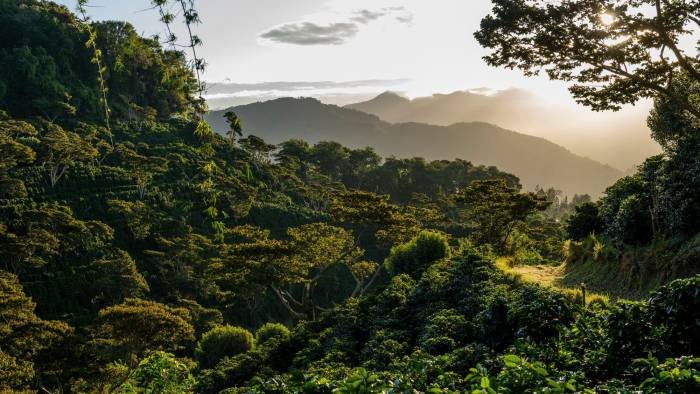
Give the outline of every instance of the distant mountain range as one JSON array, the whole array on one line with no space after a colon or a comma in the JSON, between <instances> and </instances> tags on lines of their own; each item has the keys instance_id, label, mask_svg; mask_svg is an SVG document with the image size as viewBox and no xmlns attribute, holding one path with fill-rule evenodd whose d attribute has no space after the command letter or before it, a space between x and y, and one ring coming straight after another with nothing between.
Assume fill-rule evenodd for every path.
<instances>
[{"instance_id":1,"label":"distant mountain range","mask_svg":"<svg viewBox=\"0 0 700 394\"><path fill-rule=\"evenodd\" d=\"M324 104L313 98L285 98L245 105L230 108L241 118L245 133L259 136L271 143L280 143L290 139L302 139L312 143L324 140L336 141L350 147L372 147L381 155L405 158L422 157L429 159L465 159L475 164L492 165L518 176L526 189L532 190L537 185L562 189L566 194L587 193L597 197L616 180L623 176L622 172L614 168L574 154L562 147L544 139L515 132L482 122L465 122L444 126L421 123L391 123L376 116L353 108L382 113L388 119L396 119L401 116L401 108L406 99L394 94L383 94L371 101L346 107ZM206 119L216 131L223 132L227 129L222 110L210 112Z\"/></svg>"},{"instance_id":2,"label":"distant mountain range","mask_svg":"<svg viewBox=\"0 0 700 394\"><path fill-rule=\"evenodd\" d=\"M511 89L493 95L489 95L460 91L448 94L436 94L431 96L409 99L391 91L385 92L370 100L354 104L347 105L346 107L375 115L384 120L393 123L418 122L439 125L450 125L461 122L474 121L481 121L497 124L501 121L522 115L532 116L532 111L538 103L527 91Z\"/></svg>"},{"instance_id":3,"label":"distant mountain range","mask_svg":"<svg viewBox=\"0 0 700 394\"><path fill-rule=\"evenodd\" d=\"M544 99L535 93L521 89L508 89L494 92L477 91L459 91L448 94L438 94L410 99L393 92L387 92L367 101L348 105L348 107L376 115L386 121L394 123L416 122L447 126L455 123L478 121L490 123L531 135L541 137L570 149L579 154L614 166L621 169L635 167L648 157L660 153L660 147L652 140L645 120L652 104L643 101L634 106L627 106L619 112L594 112L587 108L569 103Z\"/></svg>"}]
</instances>

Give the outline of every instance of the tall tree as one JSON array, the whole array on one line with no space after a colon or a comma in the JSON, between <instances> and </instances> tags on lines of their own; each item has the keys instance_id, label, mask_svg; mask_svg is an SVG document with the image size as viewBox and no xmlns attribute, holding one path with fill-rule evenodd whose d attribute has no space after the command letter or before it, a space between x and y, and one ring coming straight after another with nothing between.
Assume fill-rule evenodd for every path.
<instances>
[{"instance_id":1,"label":"tall tree","mask_svg":"<svg viewBox=\"0 0 700 394\"><path fill-rule=\"evenodd\" d=\"M240 118L232 111L227 111L224 116L229 126L229 130L226 131L226 134L229 138L232 143L235 142L237 137L242 137L242 127Z\"/></svg>"},{"instance_id":2,"label":"tall tree","mask_svg":"<svg viewBox=\"0 0 700 394\"><path fill-rule=\"evenodd\" d=\"M98 156L98 152L94 147L74 133L65 131L60 126L53 124L49 124L47 133L42 137L41 152L41 160L43 165L48 168L50 183L53 188L70 168L81 162L89 163Z\"/></svg>"},{"instance_id":3,"label":"tall tree","mask_svg":"<svg viewBox=\"0 0 700 394\"><path fill-rule=\"evenodd\" d=\"M32 381L41 380L41 375L50 373L50 365L37 365L41 353L60 342L72 333L72 328L63 322L55 322L42 320L34 314L35 305L30 298L25 295L23 289L16 276L0 269L0 344L0 391L7 392L17 392L29 389Z\"/></svg>"},{"instance_id":4,"label":"tall tree","mask_svg":"<svg viewBox=\"0 0 700 394\"><path fill-rule=\"evenodd\" d=\"M696 81L700 80L700 59L682 48L681 41L691 36L700 26L700 5L697 0L579 0L555 2L544 0L493 0L493 12L482 20L480 30L474 34L481 45L492 51L484 58L490 65L522 70L527 75L535 75L544 72L552 79L575 82L570 90L577 101L598 110L617 110L624 104L633 103L642 98L666 97L695 117L700 119L700 109L686 97L674 95L673 81L680 72Z\"/></svg>"},{"instance_id":5,"label":"tall tree","mask_svg":"<svg viewBox=\"0 0 700 394\"><path fill-rule=\"evenodd\" d=\"M509 236L518 224L522 223L528 216L536 212L545 210L550 204L545 197L534 193L521 193L519 189L508 185L504 180L499 179L475 181L460 193L454 196L455 201L461 205L463 218L471 222L475 227L477 231L473 236L479 244L484 243L490 244L499 251L503 251Z\"/></svg>"}]
</instances>

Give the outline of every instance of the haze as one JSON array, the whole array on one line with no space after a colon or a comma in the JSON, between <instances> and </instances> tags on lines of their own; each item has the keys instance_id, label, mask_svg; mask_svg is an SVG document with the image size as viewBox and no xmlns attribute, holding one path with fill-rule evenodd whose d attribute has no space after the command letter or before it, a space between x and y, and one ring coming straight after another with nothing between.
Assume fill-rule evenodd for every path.
<instances>
[{"instance_id":1,"label":"haze","mask_svg":"<svg viewBox=\"0 0 700 394\"><path fill-rule=\"evenodd\" d=\"M485 121L516 131L546 138L577 153L624 170L629 169L660 150L650 138L644 121L650 103L641 103L617 113L595 113L576 104L569 96L564 83L550 81L545 78L525 78L518 72L488 67L480 58L485 53L472 36L482 18L491 9L489 0L439 0L430 2L415 0L205 0L197 4L203 24L195 31L205 43L200 52L209 64L205 77L211 87L208 96L212 109L287 96L312 96L325 102L343 105L369 99L386 90L395 91L412 98L457 91L470 91L487 96L496 107L474 112L472 120ZM145 35L162 34L162 26L147 0L127 0L119 1L96 0L89 2L94 19L121 19L130 21ZM60 1L73 10L74 1ZM460 113L461 108L452 108L452 112Z\"/></svg>"}]
</instances>

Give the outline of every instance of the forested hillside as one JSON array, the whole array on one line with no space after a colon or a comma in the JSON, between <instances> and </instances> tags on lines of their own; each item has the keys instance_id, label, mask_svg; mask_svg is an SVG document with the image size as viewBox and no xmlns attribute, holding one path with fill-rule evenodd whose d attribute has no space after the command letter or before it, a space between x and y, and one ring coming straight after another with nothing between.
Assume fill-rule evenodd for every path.
<instances>
[{"instance_id":1,"label":"forested hillside","mask_svg":"<svg viewBox=\"0 0 700 394\"><path fill-rule=\"evenodd\" d=\"M325 104L310 98L284 98L261 103L257 103L230 108L240 117L248 132L275 143L302 138L310 142L333 140L354 148L373 147L380 155L403 157L424 157L435 160L453 160L458 157L476 164L494 166L518 176L526 190L533 190L539 185L563 190L567 195L588 194L599 197L606 187L623 176L618 170L572 153L564 148L546 140L503 129L490 124L477 122L459 123L444 127L420 123L391 124L376 117L351 109ZM226 127L223 114L229 110L211 112L206 118L215 131L224 131Z\"/></svg>"},{"instance_id":2,"label":"forested hillside","mask_svg":"<svg viewBox=\"0 0 700 394\"><path fill-rule=\"evenodd\" d=\"M49 1L0 0L0 29L14 40L0 40L0 253L0 391L16 393L348 393L697 392L700 388L700 340L700 278L695 255L698 230L694 160L695 123L684 123L678 134L664 133L676 120L674 102L659 99L653 118L659 123L658 137L669 143L666 156L651 159L637 174L615 183L598 203L585 194L565 199L555 188L524 193L517 176L465 161L383 158L372 149L293 139L274 145L247 132L246 121L229 111L217 134L204 123L199 63L177 49L164 49L158 39L139 37L128 23L89 21L84 2L78 2L80 17ZM594 274L601 266L623 285L631 277L657 288L643 301L605 302L581 290L566 292L525 282L501 270L494 261L505 258L515 265L564 265ZM663 250L653 262L626 254ZM193 18L195 4L182 2L183 14ZM698 80L687 79L684 86L694 89ZM166 3L154 0L155 13Z\"/></svg>"}]
</instances>

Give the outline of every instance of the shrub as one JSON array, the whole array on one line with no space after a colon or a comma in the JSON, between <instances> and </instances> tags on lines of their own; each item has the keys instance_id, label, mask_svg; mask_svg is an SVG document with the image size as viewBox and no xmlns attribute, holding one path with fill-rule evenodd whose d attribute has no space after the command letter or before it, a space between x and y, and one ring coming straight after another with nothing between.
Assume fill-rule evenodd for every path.
<instances>
[{"instance_id":1,"label":"shrub","mask_svg":"<svg viewBox=\"0 0 700 394\"><path fill-rule=\"evenodd\" d=\"M203 367L213 367L224 358L235 356L253 349L255 342L252 334L247 330L241 327L229 326L225 326L214 328L203 335L196 348L196 357Z\"/></svg>"},{"instance_id":2,"label":"shrub","mask_svg":"<svg viewBox=\"0 0 700 394\"><path fill-rule=\"evenodd\" d=\"M465 317L456 310L452 309L444 309L435 313L429 317L420 340L422 348L427 352L434 355L446 353L453 350L458 343L462 342L468 336L473 333L474 328L469 325Z\"/></svg>"},{"instance_id":3,"label":"shrub","mask_svg":"<svg viewBox=\"0 0 700 394\"><path fill-rule=\"evenodd\" d=\"M652 292L649 302L649 315L650 324L655 328L654 333L661 342L660 347L671 355L680 354L692 354L696 355L700 353L700 340L698 334L700 330L700 274L692 278L676 280Z\"/></svg>"},{"instance_id":4,"label":"shrub","mask_svg":"<svg viewBox=\"0 0 700 394\"><path fill-rule=\"evenodd\" d=\"M414 278L418 278L431 264L441 259L448 258L452 255L450 249L446 236L437 232L423 231L420 234L409 242L392 248L390 254L385 263L387 270L393 274L398 274L405 273Z\"/></svg>"},{"instance_id":5,"label":"shrub","mask_svg":"<svg viewBox=\"0 0 700 394\"><path fill-rule=\"evenodd\" d=\"M288 328L282 324L278 323L267 323L262 326L256 330L255 336L256 344L261 345L273 338L279 339L283 339L289 337L290 333Z\"/></svg>"},{"instance_id":6,"label":"shrub","mask_svg":"<svg viewBox=\"0 0 700 394\"><path fill-rule=\"evenodd\" d=\"M190 372L190 366L186 363L176 359L172 354L158 351L153 353L139 363L138 367L134 371L128 382L120 387L119 392L130 393L154 393L158 392L163 393L183 393L192 392L195 381Z\"/></svg>"}]
</instances>

